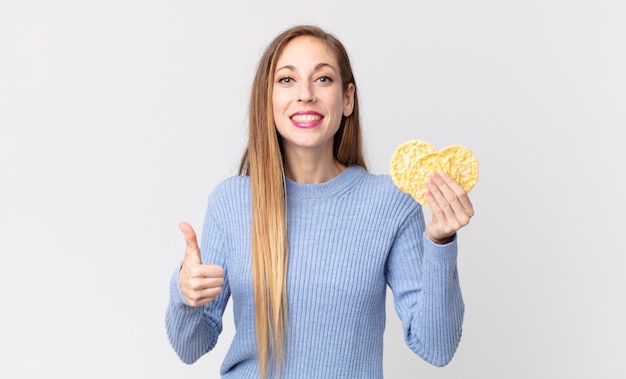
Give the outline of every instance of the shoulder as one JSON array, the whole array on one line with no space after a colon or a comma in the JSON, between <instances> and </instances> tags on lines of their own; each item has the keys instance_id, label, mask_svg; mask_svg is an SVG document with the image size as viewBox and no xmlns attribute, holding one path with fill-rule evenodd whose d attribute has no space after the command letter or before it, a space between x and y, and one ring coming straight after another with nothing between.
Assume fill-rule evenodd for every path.
<instances>
[{"instance_id":1,"label":"shoulder","mask_svg":"<svg viewBox=\"0 0 626 379\"><path fill-rule=\"evenodd\" d=\"M390 176L386 174L374 174L368 172L363 175L362 184L366 190L384 194L386 196L394 199L411 200L415 202L410 195L403 192L394 184Z\"/></svg>"},{"instance_id":2,"label":"shoulder","mask_svg":"<svg viewBox=\"0 0 626 379\"><path fill-rule=\"evenodd\" d=\"M355 189L359 196L364 198L362 200L377 204L383 207L393 208L402 212L413 212L421 209L421 205L414 200L412 196L401 191L393 182L390 175L382 174L376 174L365 172Z\"/></svg>"},{"instance_id":3,"label":"shoulder","mask_svg":"<svg viewBox=\"0 0 626 379\"><path fill-rule=\"evenodd\" d=\"M390 193L397 192L401 193L401 191L396 187L391 179L390 175L382 174L375 174L370 172L366 172L363 176L363 180L366 185L370 186L375 187L380 190L383 190Z\"/></svg>"},{"instance_id":4,"label":"shoulder","mask_svg":"<svg viewBox=\"0 0 626 379\"><path fill-rule=\"evenodd\" d=\"M231 207L236 204L240 204L249 202L250 196L250 178L247 176L232 176L225 179L216 186L209 195L209 207Z\"/></svg>"},{"instance_id":5,"label":"shoulder","mask_svg":"<svg viewBox=\"0 0 626 379\"><path fill-rule=\"evenodd\" d=\"M227 195L234 192L245 192L250 190L250 180L249 176L239 175L231 176L225 179L216 186L212 192L210 196L222 196Z\"/></svg>"}]
</instances>

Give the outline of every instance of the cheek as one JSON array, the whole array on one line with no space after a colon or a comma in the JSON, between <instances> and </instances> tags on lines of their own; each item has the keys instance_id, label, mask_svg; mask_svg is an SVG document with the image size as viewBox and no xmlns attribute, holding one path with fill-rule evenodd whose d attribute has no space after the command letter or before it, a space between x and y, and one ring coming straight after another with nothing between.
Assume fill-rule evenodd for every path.
<instances>
[{"instance_id":1,"label":"cheek","mask_svg":"<svg viewBox=\"0 0 626 379\"><path fill-rule=\"evenodd\" d=\"M288 108L289 104L289 98L285 92L279 91L274 91L272 95L272 105L273 111L275 116L281 115L284 111L284 110Z\"/></svg>"},{"instance_id":2,"label":"cheek","mask_svg":"<svg viewBox=\"0 0 626 379\"><path fill-rule=\"evenodd\" d=\"M333 114L340 118L343 116L344 108L344 99L343 94L339 93L335 95L334 94L331 100L331 103L334 104L333 109Z\"/></svg>"}]
</instances>

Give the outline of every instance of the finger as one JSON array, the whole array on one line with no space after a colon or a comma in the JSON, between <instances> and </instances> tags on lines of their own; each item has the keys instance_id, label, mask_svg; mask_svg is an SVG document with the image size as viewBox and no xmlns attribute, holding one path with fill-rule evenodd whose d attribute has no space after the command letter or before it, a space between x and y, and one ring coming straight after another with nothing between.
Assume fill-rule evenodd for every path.
<instances>
[{"instance_id":1,"label":"finger","mask_svg":"<svg viewBox=\"0 0 626 379\"><path fill-rule=\"evenodd\" d=\"M448 176L444 175L433 175L429 184L429 190L434 198L438 207L440 210L433 209L433 211L444 217L449 227L455 230L459 229L463 226L467 225L473 214L473 210L465 191ZM465 199L469 205L469 209L464 207L461 202L460 197Z\"/></svg>"},{"instance_id":2,"label":"finger","mask_svg":"<svg viewBox=\"0 0 626 379\"><path fill-rule=\"evenodd\" d=\"M221 266L213 264L200 264L192 267L187 270L189 278L215 278L224 279L224 270Z\"/></svg>"},{"instance_id":3,"label":"finger","mask_svg":"<svg viewBox=\"0 0 626 379\"><path fill-rule=\"evenodd\" d=\"M465 190L455 181L449 176L445 174L440 175L441 178L455 194L461 206L466 209L471 210L472 206L470 199Z\"/></svg>"},{"instance_id":4,"label":"finger","mask_svg":"<svg viewBox=\"0 0 626 379\"><path fill-rule=\"evenodd\" d=\"M183 291L183 295L188 305L195 307L202 306L207 304L215 300L219 295L222 291L222 287L209 288L211 289L202 290L194 291L196 290Z\"/></svg>"},{"instance_id":5,"label":"finger","mask_svg":"<svg viewBox=\"0 0 626 379\"><path fill-rule=\"evenodd\" d=\"M432 215L432 221L427 225L426 234L433 242L440 244L448 243L459 228L460 228L453 212L449 212L450 205L446 206L446 210L442 209L440 203L446 200L441 200L441 195L438 196L439 200L438 201L430 190L426 194L427 200L431 207Z\"/></svg>"},{"instance_id":6,"label":"finger","mask_svg":"<svg viewBox=\"0 0 626 379\"><path fill-rule=\"evenodd\" d=\"M204 273L199 277L192 277L185 280L181 281L181 291L187 303L192 306L199 306L207 304L212 301L222 292L222 288L224 284L223 270L220 266L214 265L199 265L194 268L204 268L206 272L212 271L212 273ZM203 275L216 276L214 277L207 277Z\"/></svg>"},{"instance_id":7,"label":"finger","mask_svg":"<svg viewBox=\"0 0 626 379\"><path fill-rule=\"evenodd\" d=\"M440 195L436 197L433 192L439 191L435 188L431 189L429 188L426 193L425 196L431 209L433 222L438 225L437 229L439 229L442 225L446 225L448 222L448 217L442 206L450 207L439 200L443 197Z\"/></svg>"},{"instance_id":8,"label":"finger","mask_svg":"<svg viewBox=\"0 0 626 379\"><path fill-rule=\"evenodd\" d=\"M196 234L194 230L191 225L185 222L180 222L179 227L183 234L186 242L185 259L193 263L197 264L201 264L201 252L197 240Z\"/></svg>"},{"instance_id":9,"label":"finger","mask_svg":"<svg viewBox=\"0 0 626 379\"><path fill-rule=\"evenodd\" d=\"M185 287L192 291L203 291L214 288L220 288L224 285L224 281L223 277L209 277L211 278L203 277L193 277L186 282Z\"/></svg>"},{"instance_id":10,"label":"finger","mask_svg":"<svg viewBox=\"0 0 626 379\"><path fill-rule=\"evenodd\" d=\"M433 173L430 178L427 182L427 187L431 195L435 199L435 204L446 216L450 215L450 211L452 211L453 204L457 201L453 191L449 187L447 183L442 179L442 175L437 173Z\"/></svg>"}]
</instances>

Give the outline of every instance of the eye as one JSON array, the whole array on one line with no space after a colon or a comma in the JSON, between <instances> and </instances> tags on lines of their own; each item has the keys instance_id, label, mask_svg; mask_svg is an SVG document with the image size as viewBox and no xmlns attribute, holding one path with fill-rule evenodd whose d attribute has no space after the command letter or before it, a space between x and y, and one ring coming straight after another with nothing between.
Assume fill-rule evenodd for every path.
<instances>
[{"instance_id":1,"label":"eye","mask_svg":"<svg viewBox=\"0 0 626 379\"><path fill-rule=\"evenodd\" d=\"M278 78L277 82L283 84L289 84L294 82L293 78L287 76L283 76Z\"/></svg>"},{"instance_id":2,"label":"eye","mask_svg":"<svg viewBox=\"0 0 626 379\"><path fill-rule=\"evenodd\" d=\"M333 79L331 77L325 75L318 77L316 80L321 83L325 83L328 84L333 82Z\"/></svg>"}]
</instances>

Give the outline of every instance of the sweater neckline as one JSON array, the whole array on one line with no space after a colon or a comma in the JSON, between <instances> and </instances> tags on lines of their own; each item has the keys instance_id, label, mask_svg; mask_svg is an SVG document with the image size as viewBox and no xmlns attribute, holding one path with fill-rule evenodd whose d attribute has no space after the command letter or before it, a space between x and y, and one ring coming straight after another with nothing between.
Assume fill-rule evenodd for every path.
<instances>
[{"instance_id":1,"label":"sweater neckline","mask_svg":"<svg viewBox=\"0 0 626 379\"><path fill-rule=\"evenodd\" d=\"M296 182L286 177L286 189L288 198L326 198L335 196L347 189L350 189L356 181L360 179L365 174L365 170L359 166L349 166L335 177L328 181L322 183L310 184L304 184Z\"/></svg>"}]
</instances>

